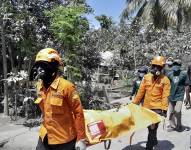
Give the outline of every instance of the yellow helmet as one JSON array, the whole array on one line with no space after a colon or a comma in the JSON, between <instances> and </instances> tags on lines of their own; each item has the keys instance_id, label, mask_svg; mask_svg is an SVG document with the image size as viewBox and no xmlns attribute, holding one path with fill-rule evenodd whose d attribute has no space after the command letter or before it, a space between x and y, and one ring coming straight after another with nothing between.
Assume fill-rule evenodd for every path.
<instances>
[{"instance_id":1,"label":"yellow helmet","mask_svg":"<svg viewBox=\"0 0 191 150\"><path fill-rule=\"evenodd\" d=\"M41 50L37 53L36 57L35 62L43 61L50 62L56 61L60 64L58 65L62 65L61 57L59 55L57 51L51 48L46 48Z\"/></svg>"},{"instance_id":2,"label":"yellow helmet","mask_svg":"<svg viewBox=\"0 0 191 150\"><path fill-rule=\"evenodd\" d=\"M152 61L151 64L153 65L157 65L163 67L164 67L165 63L165 58L162 56L155 56Z\"/></svg>"}]
</instances>

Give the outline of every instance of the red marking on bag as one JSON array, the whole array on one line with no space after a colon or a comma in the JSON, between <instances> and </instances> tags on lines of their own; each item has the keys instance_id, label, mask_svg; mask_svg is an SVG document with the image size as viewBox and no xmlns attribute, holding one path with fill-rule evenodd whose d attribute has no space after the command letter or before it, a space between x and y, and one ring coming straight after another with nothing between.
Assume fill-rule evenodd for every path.
<instances>
[{"instance_id":1,"label":"red marking on bag","mask_svg":"<svg viewBox=\"0 0 191 150\"><path fill-rule=\"evenodd\" d=\"M91 138L96 138L94 137L102 135L106 133L106 128L104 123L103 120L99 120L101 121L98 121L88 124L88 129L90 133L90 135L93 137Z\"/></svg>"}]
</instances>

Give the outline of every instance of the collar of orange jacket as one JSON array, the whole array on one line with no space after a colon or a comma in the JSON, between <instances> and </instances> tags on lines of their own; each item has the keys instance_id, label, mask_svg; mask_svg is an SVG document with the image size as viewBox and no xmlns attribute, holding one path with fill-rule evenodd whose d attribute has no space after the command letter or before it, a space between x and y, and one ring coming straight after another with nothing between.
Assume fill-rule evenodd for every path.
<instances>
[{"instance_id":1,"label":"collar of orange jacket","mask_svg":"<svg viewBox=\"0 0 191 150\"><path fill-rule=\"evenodd\" d=\"M57 89L60 79L60 77L58 75L52 83L51 83L50 87L54 88L52 89ZM39 81L40 89L42 89L44 87L43 82L42 80Z\"/></svg>"}]
</instances>

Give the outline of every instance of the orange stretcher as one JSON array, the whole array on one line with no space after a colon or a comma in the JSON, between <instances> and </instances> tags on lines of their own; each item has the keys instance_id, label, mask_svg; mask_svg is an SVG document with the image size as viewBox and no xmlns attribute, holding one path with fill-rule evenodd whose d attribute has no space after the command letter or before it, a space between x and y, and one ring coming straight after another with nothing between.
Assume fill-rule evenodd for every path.
<instances>
[{"instance_id":1,"label":"orange stretcher","mask_svg":"<svg viewBox=\"0 0 191 150\"><path fill-rule=\"evenodd\" d=\"M109 149L111 142L112 139L123 136L130 134L128 133L133 133L130 138L132 141L132 137L135 131L145 128L147 128L149 125L157 123L162 121L162 117L156 113L152 111L141 106L136 105L132 103L129 104L124 106L123 106L118 109L112 109L103 111L99 110L84 110L85 120L86 130L86 134L88 141L90 145L96 144L104 141L105 149Z\"/></svg>"}]
</instances>

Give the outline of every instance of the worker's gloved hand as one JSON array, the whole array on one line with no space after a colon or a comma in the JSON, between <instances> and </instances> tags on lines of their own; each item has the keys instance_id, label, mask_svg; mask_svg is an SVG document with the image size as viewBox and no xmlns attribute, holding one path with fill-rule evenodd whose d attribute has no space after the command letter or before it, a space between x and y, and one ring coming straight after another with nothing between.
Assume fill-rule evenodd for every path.
<instances>
[{"instance_id":1,"label":"worker's gloved hand","mask_svg":"<svg viewBox=\"0 0 191 150\"><path fill-rule=\"evenodd\" d=\"M82 140L77 141L75 147L76 150L86 150L86 144L85 139L80 139Z\"/></svg>"}]
</instances>

